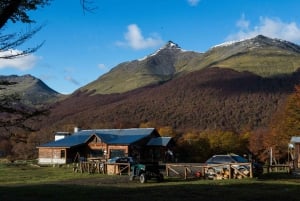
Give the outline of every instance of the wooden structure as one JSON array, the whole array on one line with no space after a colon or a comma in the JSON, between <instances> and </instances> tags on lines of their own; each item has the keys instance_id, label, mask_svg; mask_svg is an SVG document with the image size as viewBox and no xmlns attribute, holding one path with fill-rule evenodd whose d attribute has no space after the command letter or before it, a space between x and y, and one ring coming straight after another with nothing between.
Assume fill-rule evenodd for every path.
<instances>
[{"instance_id":1,"label":"wooden structure","mask_svg":"<svg viewBox=\"0 0 300 201\"><path fill-rule=\"evenodd\" d=\"M130 163L115 163L111 164L108 164L104 165L106 166L106 174L111 175L120 175L125 174L130 175Z\"/></svg>"},{"instance_id":2,"label":"wooden structure","mask_svg":"<svg viewBox=\"0 0 300 201\"><path fill-rule=\"evenodd\" d=\"M82 162L75 164L77 165L73 167L73 171L76 172L85 173L83 172L94 173L100 173L104 174L105 172L105 167L103 162L98 162L100 161L95 162L94 161L90 162Z\"/></svg>"},{"instance_id":3,"label":"wooden structure","mask_svg":"<svg viewBox=\"0 0 300 201\"><path fill-rule=\"evenodd\" d=\"M280 172L291 173L291 167L290 165L282 164L276 164L274 165L269 165L266 167L266 171L267 173L274 172Z\"/></svg>"},{"instance_id":4,"label":"wooden structure","mask_svg":"<svg viewBox=\"0 0 300 201\"><path fill-rule=\"evenodd\" d=\"M116 157L131 156L138 160L152 159L156 161L164 159L164 155L159 154L164 150L168 148L171 138L165 137L161 137L155 128L133 128L131 129L108 129L86 130L81 130L69 135L69 134L64 138L41 145L37 147L39 156L38 159L39 164L58 164L77 163L86 161L92 159L100 160L104 161L110 158Z\"/></svg>"},{"instance_id":5,"label":"wooden structure","mask_svg":"<svg viewBox=\"0 0 300 201\"><path fill-rule=\"evenodd\" d=\"M209 178L212 179L234 179L251 178L253 177L252 164L250 163L236 163L224 164L208 165L204 164L188 163L183 163L179 164L169 163L171 164L166 164L166 175L169 176L175 175L184 179L196 179L194 178L205 179ZM237 166L241 166L242 165L249 166L251 170L247 171L242 171L237 168ZM209 174L209 169L221 169L221 171L217 171L213 174Z\"/></svg>"},{"instance_id":6,"label":"wooden structure","mask_svg":"<svg viewBox=\"0 0 300 201\"><path fill-rule=\"evenodd\" d=\"M294 169L299 169L300 167L300 137L296 136L293 136L290 141L290 144L288 145L289 155L291 159L292 163L293 170Z\"/></svg>"},{"instance_id":7,"label":"wooden structure","mask_svg":"<svg viewBox=\"0 0 300 201\"><path fill-rule=\"evenodd\" d=\"M115 163L109 164L105 162L97 161L89 161L85 162L82 162L78 163L73 167L73 171L75 172L84 173L94 174L95 173L101 174L116 175L120 175L125 174L130 175L130 164L128 163Z\"/></svg>"},{"instance_id":8,"label":"wooden structure","mask_svg":"<svg viewBox=\"0 0 300 201\"><path fill-rule=\"evenodd\" d=\"M177 163L179 164L173 163L170 163L166 164L166 176L169 177L175 176L180 177L185 179L200 178L204 178L205 172L205 165L201 164L191 163Z\"/></svg>"}]
</instances>

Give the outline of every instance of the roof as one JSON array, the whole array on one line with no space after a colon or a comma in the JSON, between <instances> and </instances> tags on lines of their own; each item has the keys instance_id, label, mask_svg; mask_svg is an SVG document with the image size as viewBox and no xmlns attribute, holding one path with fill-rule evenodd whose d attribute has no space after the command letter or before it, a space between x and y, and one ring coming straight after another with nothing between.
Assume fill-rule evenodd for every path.
<instances>
[{"instance_id":1,"label":"roof","mask_svg":"<svg viewBox=\"0 0 300 201\"><path fill-rule=\"evenodd\" d=\"M56 132L55 135L58 136L62 136L71 135L71 133L69 132Z\"/></svg>"},{"instance_id":2,"label":"roof","mask_svg":"<svg viewBox=\"0 0 300 201\"><path fill-rule=\"evenodd\" d=\"M292 137L290 142L293 143L300 143L300 137L294 136Z\"/></svg>"},{"instance_id":3,"label":"roof","mask_svg":"<svg viewBox=\"0 0 300 201\"><path fill-rule=\"evenodd\" d=\"M150 139L150 140L147 144L147 146L167 146L171 140L173 138L169 137L158 137L154 138Z\"/></svg>"},{"instance_id":4,"label":"roof","mask_svg":"<svg viewBox=\"0 0 300 201\"><path fill-rule=\"evenodd\" d=\"M44 144L43 144L37 147L61 147L68 148L80 145L86 143L91 136L85 135L73 135L56 141L52 141L48 143Z\"/></svg>"},{"instance_id":5,"label":"roof","mask_svg":"<svg viewBox=\"0 0 300 201\"><path fill-rule=\"evenodd\" d=\"M100 138L104 143L109 144L111 145L116 144L128 145L138 141L146 137L151 135L155 130L154 128L133 128L131 129L106 129L86 130L82 130L78 132L77 132L70 136L59 140L50 142L39 146L37 147L61 147L68 148L81 145L84 144L94 135Z\"/></svg>"}]
</instances>

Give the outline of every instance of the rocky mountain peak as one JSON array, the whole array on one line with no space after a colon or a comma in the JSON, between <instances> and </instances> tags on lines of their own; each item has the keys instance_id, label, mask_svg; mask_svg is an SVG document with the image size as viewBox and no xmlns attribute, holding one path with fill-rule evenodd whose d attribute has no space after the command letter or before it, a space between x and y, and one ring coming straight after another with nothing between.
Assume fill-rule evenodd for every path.
<instances>
[{"instance_id":1,"label":"rocky mountain peak","mask_svg":"<svg viewBox=\"0 0 300 201\"><path fill-rule=\"evenodd\" d=\"M171 41L169 41L161 48L159 49L181 49L179 45L170 40Z\"/></svg>"},{"instance_id":2,"label":"rocky mountain peak","mask_svg":"<svg viewBox=\"0 0 300 201\"><path fill-rule=\"evenodd\" d=\"M249 50L265 48L276 48L292 52L299 53L300 53L300 46L291 42L280 39L275 38L271 38L263 35L257 35L255 37L238 41L230 41L217 45L210 49L222 48L226 48L230 50L230 51L234 50L235 52L240 51L242 52L246 50Z\"/></svg>"},{"instance_id":3,"label":"rocky mountain peak","mask_svg":"<svg viewBox=\"0 0 300 201\"><path fill-rule=\"evenodd\" d=\"M263 47L270 46L276 47L287 50L295 52L300 53L300 46L291 42L280 39L272 38L267 37L262 35L259 35L249 40L250 41L256 46L259 47L259 46Z\"/></svg>"},{"instance_id":4,"label":"rocky mountain peak","mask_svg":"<svg viewBox=\"0 0 300 201\"><path fill-rule=\"evenodd\" d=\"M159 54L160 56L160 54L164 54L164 56L166 56L165 53L170 54L170 53L173 54L173 53L183 51L178 44L173 42L174 41L169 40L166 44L153 53L140 59L137 60L142 61L146 59L150 58Z\"/></svg>"},{"instance_id":5,"label":"rocky mountain peak","mask_svg":"<svg viewBox=\"0 0 300 201\"><path fill-rule=\"evenodd\" d=\"M160 52L164 52L169 51L167 52L172 51L182 51L182 50L179 45L170 40L171 41L169 41L163 46L159 49L152 55L154 55Z\"/></svg>"}]
</instances>

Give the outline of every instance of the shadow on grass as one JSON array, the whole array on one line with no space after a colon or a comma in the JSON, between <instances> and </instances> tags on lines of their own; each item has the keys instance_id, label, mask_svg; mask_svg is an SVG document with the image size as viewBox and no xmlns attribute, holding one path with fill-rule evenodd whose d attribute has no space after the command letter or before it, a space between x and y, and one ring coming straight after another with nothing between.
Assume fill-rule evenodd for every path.
<instances>
[{"instance_id":1,"label":"shadow on grass","mask_svg":"<svg viewBox=\"0 0 300 201\"><path fill-rule=\"evenodd\" d=\"M243 181L205 181L200 181L170 182L142 184L131 183L120 185L93 185L55 184L7 186L0 186L0 200L3 201L50 201L54 200L59 201L92 201L96 200L119 201L137 200L150 201L164 201L168 200L173 201L197 201L201 200L218 201L236 201L240 200L247 201L280 201L284 200L293 201L300 200L299 183L269 182L271 181L264 182L255 180Z\"/></svg>"}]
</instances>

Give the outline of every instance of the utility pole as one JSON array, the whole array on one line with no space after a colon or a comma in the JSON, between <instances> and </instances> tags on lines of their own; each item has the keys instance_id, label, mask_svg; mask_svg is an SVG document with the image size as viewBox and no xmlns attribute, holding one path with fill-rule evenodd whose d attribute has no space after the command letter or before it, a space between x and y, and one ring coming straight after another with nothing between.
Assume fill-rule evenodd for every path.
<instances>
[{"instance_id":1,"label":"utility pole","mask_svg":"<svg viewBox=\"0 0 300 201\"><path fill-rule=\"evenodd\" d=\"M272 147L270 147L270 167L272 164L273 158L272 157L273 153L272 152Z\"/></svg>"}]
</instances>

